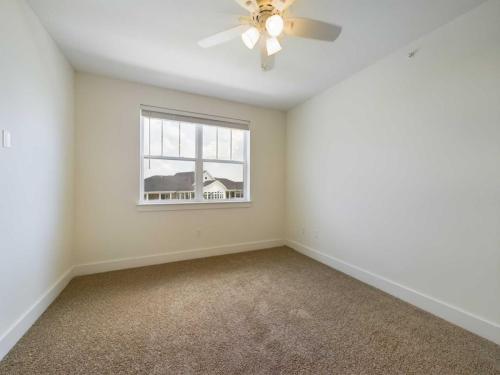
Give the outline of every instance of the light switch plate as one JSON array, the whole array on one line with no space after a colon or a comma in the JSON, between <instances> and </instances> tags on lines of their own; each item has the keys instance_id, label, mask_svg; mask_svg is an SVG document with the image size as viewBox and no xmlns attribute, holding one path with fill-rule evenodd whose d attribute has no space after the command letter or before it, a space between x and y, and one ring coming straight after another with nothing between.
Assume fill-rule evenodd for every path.
<instances>
[{"instance_id":1,"label":"light switch plate","mask_svg":"<svg viewBox=\"0 0 500 375\"><path fill-rule=\"evenodd\" d=\"M3 148L10 148L11 146L11 136L10 132L6 130L2 130L2 144Z\"/></svg>"}]
</instances>

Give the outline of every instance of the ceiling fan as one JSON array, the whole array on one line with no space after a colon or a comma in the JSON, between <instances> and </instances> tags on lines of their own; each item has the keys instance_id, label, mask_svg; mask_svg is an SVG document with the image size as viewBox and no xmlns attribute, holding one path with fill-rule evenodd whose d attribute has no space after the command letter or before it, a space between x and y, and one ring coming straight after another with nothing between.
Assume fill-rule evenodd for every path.
<instances>
[{"instance_id":1,"label":"ceiling fan","mask_svg":"<svg viewBox=\"0 0 500 375\"><path fill-rule=\"evenodd\" d=\"M282 48L279 40L285 35L334 42L340 34L342 29L340 26L306 18L289 17L288 9L295 0L234 0L251 13L250 16L243 16L239 18L240 25L198 41L200 47L207 48L222 44L241 36L244 45L252 49L259 43L261 58L261 67L263 71L271 70L274 66L275 56Z\"/></svg>"}]
</instances>

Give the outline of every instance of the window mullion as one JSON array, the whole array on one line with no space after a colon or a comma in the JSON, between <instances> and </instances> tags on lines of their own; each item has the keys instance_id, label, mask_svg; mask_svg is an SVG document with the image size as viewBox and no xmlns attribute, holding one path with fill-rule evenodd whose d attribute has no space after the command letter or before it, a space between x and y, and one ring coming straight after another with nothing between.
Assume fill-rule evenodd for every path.
<instances>
[{"instance_id":1,"label":"window mullion","mask_svg":"<svg viewBox=\"0 0 500 375\"><path fill-rule=\"evenodd\" d=\"M230 164L243 165L244 163L244 161L230 160L222 159L224 160L214 159L202 159L206 162L209 163L213 163Z\"/></svg>"},{"instance_id":2,"label":"window mullion","mask_svg":"<svg viewBox=\"0 0 500 375\"><path fill-rule=\"evenodd\" d=\"M196 158L179 157L167 156L144 156L144 159L155 160L165 160L182 161L195 162L196 160Z\"/></svg>"},{"instance_id":3,"label":"window mullion","mask_svg":"<svg viewBox=\"0 0 500 375\"><path fill-rule=\"evenodd\" d=\"M161 124L161 154L162 156L166 154L164 154L164 148L163 150L164 144L164 122L162 119Z\"/></svg>"},{"instance_id":4,"label":"window mullion","mask_svg":"<svg viewBox=\"0 0 500 375\"><path fill-rule=\"evenodd\" d=\"M151 155L151 127L150 125L151 119L152 118L148 117L148 155ZM148 168L151 169L151 162L152 161L148 160Z\"/></svg>"},{"instance_id":5,"label":"window mullion","mask_svg":"<svg viewBox=\"0 0 500 375\"><path fill-rule=\"evenodd\" d=\"M143 201L144 199L144 163L145 165L144 154L145 154L144 145L145 119L141 111L140 122L140 129L139 133L140 145L139 144L140 152L139 164L140 176L139 197L139 201Z\"/></svg>"},{"instance_id":6,"label":"window mullion","mask_svg":"<svg viewBox=\"0 0 500 375\"><path fill-rule=\"evenodd\" d=\"M195 174L195 201L203 201L203 159L202 161L203 153L203 129L202 125L198 124L196 126L196 151Z\"/></svg>"},{"instance_id":7,"label":"window mullion","mask_svg":"<svg viewBox=\"0 0 500 375\"><path fill-rule=\"evenodd\" d=\"M178 126L178 155L180 158L181 154L181 129L180 131L181 127L181 123L179 121Z\"/></svg>"},{"instance_id":8,"label":"window mullion","mask_svg":"<svg viewBox=\"0 0 500 375\"><path fill-rule=\"evenodd\" d=\"M249 186L250 178L248 166L249 150L249 139L248 132L244 132L243 154L243 162L244 160L243 169L243 195L244 199L249 200L250 200L249 191Z\"/></svg>"}]
</instances>

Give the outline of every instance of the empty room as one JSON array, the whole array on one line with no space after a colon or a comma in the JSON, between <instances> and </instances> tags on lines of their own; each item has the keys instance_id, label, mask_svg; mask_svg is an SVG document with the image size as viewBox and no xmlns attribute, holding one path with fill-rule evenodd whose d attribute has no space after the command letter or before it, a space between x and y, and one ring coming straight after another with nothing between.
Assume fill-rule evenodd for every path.
<instances>
[{"instance_id":1,"label":"empty room","mask_svg":"<svg viewBox=\"0 0 500 375\"><path fill-rule=\"evenodd\" d=\"M209 374L500 375L500 0L0 0L0 375Z\"/></svg>"}]
</instances>

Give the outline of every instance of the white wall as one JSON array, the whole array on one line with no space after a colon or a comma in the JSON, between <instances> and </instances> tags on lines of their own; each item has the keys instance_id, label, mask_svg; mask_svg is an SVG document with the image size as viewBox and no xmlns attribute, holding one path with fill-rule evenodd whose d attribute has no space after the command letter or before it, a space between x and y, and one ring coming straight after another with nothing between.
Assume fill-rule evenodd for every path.
<instances>
[{"instance_id":1,"label":"white wall","mask_svg":"<svg viewBox=\"0 0 500 375\"><path fill-rule=\"evenodd\" d=\"M285 113L245 105L87 74L78 73L76 80L77 125L76 204L77 208L76 231L77 264L151 255L203 248L279 239L284 237L284 201ZM251 164L252 206L245 208L143 212L136 205L139 195L139 108L140 104L246 119L251 121Z\"/></svg>"},{"instance_id":2,"label":"white wall","mask_svg":"<svg viewBox=\"0 0 500 375\"><path fill-rule=\"evenodd\" d=\"M23 0L0 1L0 125L12 132L13 148L0 150L0 302L0 359L50 302L67 280L72 265L196 249L254 243L271 243L284 237L285 197L285 145L287 149L287 237L292 245L312 249L390 282L407 287L491 323L494 328L500 324L500 173L500 47L500 2L493 0L289 112L286 133L284 113L81 73L76 78L76 160L74 164L73 97L73 71ZM252 122L252 207L182 211L142 211L135 206L138 198L138 108L142 104L248 119ZM415 59L407 59L407 53L417 47L421 48ZM77 206L74 226L73 201Z\"/></svg>"},{"instance_id":3,"label":"white wall","mask_svg":"<svg viewBox=\"0 0 500 375\"><path fill-rule=\"evenodd\" d=\"M292 110L287 117L287 237L294 247L322 252L328 258L347 263L353 272L370 271L372 281L379 276L445 303L461 311L490 322L490 327L497 329L489 338L500 340L500 29L500 1L492 0L468 14L441 28ZM420 48L415 58L409 60L408 52Z\"/></svg>"},{"instance_id":4,"label":"white wall","mask_svg":"<svg viewBox=\"0 0 500 375\"><path fill-rule=\"evenodd\" d=\"M15 323L69 269L72 263L73 197L73 71L25 2L18 0L1 0L0 8L0 129L8 129L12 134L12 148L0 150L0 359L23 332ZM34 314L23 321L29 323Z\"/></svg>"}]
</instances>

